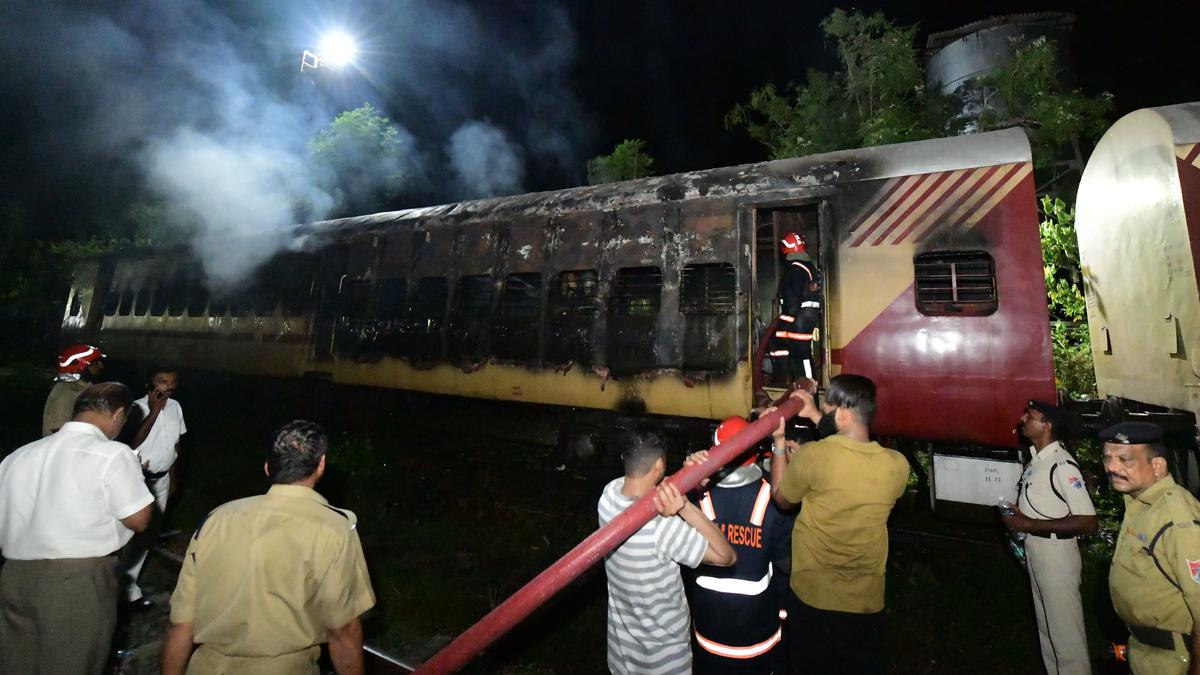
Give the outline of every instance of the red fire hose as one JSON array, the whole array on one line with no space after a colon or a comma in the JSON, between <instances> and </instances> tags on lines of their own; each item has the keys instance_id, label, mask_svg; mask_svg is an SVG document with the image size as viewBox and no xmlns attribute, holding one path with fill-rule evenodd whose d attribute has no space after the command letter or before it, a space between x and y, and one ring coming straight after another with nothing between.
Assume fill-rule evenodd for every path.
<instances>
[{"instance_id":1,"label":"red fire hose","mask_svg":"<svg viewBox=\"0 0 1200 675\"><path fill-rule=\"evenodd\" d=\"M654 492L649 492L607 524L588 537L451 642L417 669L416 674L439 674L456 672L580 575L621 544L650 520L656 514L652 501ZM794 417L800 411L800 400L788 399L774 411L765 415L719 446L709 449L709 457L705 463L684 468L667 478L685 493L693 489L705 478L740 455L777 428L780 420Z\"/></svg>"}]
</instances>

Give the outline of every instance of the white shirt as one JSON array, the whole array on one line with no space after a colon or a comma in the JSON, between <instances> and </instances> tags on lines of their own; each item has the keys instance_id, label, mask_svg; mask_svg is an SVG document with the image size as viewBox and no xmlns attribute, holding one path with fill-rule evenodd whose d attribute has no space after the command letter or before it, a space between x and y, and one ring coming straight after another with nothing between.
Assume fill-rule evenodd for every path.
<instances>
[{"instance_id":1,"label":"white shirt","mask_svg":"<svg viewBox=\"0 0 1200 675\"><path fill-rule=\"evenodd\" d=\"M124 444L108 440L98 427L88 423L70 421L54 434L19 448L0 463L0 550L6 558L24 560L98 557L110 554L125 544L134 534L119 521L138 512L154 500L144 481L136 455Z\"/></svg>"},{"instance_id":2,"label":"white shirt","mask_svg":"<svg viewBox=\"0 0 1200 675\"><path fill-rule=\"evenodd\" d=\"M167 399L164 407L160 412L146 438L137 450L143 462L148 462L147 472L161 473L170 469L176 460L176 445L182 435L187 432L181 406L175 399ZM149 406L147 397L142 397L134 402L142 412L144 418L149 415Z\"/></svg>"},{"instance_id":3,"label":"white shirt","mask_svg":"<svg viewBox=\"0 0 1200 675\"><path fill-rule=\"evenodd\" d=\"M1022 514L1030 518L1043 520L1062 518L1071 515L1095 515L1095 510L1081 472L1068 451L1056 441L1039 450L1031 449L1033 456L1021 479L1018 505ZM1053 485L1050 479L1053 473Z\"/></svg>"}]
</instances>

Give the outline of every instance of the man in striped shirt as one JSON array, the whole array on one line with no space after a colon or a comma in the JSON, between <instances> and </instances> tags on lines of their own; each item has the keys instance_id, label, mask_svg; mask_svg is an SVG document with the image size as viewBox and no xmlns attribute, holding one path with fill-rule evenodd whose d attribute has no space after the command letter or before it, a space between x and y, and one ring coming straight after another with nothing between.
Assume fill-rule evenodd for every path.
<instances>
[{"instance_id":1,"label":"man in striped shirt","mask_svg":"<svg viewBox=\"0 0 1200 675\"><path fill-rule=\"evenodd\" d=\"M616 674L658 675L691 673L690 620L679 564L694 568L701 563L731 567L736 561L736 553L718 527L711 522L670 483L660 483L665 475L665 460L660 440L650 432L633 432L623 457L625 475L607 484L598 503L599 522L602 527L650 491L656 491L653 500L658 514L607 557L605 566L608 582L607 640L609 669Z\"/></svg>"}]
</instances>

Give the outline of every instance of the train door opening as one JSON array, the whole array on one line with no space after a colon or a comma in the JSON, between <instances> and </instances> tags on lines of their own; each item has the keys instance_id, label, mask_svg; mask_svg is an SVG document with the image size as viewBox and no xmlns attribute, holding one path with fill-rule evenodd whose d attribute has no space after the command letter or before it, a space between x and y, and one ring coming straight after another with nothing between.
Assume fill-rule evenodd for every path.
<instances>
[{"instance_id":1,"label":"train door opening","mask_svg":"<svg viewBox=\"0 0 1200 675\"><path fill-rule=\"evenodd\" d=\"M825 326L826 286L822 273L823 247L820 203L811 203L755 210L755 251L753 313L755 348L753 360L756 399L765 396L773 398L801 378L813 379L818 387L823 387L828 377L825 371ZM798 234L799 242L789 236Z\"/></svg>"}]
</instances>

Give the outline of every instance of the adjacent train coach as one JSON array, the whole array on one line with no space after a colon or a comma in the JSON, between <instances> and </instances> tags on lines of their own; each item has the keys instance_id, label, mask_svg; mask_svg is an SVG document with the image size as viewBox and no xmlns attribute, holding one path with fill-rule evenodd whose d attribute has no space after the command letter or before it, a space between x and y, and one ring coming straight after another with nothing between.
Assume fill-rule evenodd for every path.
<instances>
[{"instance_id":1,"label":"adjacent train coach","mask_svg":"<svg viewBox=\"0 0 1200 675\"><path fill-rule=\"evenodd\" d=\"M319 222L297 228L297 246L276 255L232 290L211 284L204 264L185 249L136 250L84 261L77 269L62 328L68 337L97 341L118 358L175 362L247 376L320 377L339 383L551 405L706 419L746 413L769 374L763 357L782 266L777 242L789 231L804 233L824 281L825 309L819 344L822 382L842 371L868 375L879 384L879 435L968 445L1013 446L1013 423L1029 398L1054 399L1055 392L1029 143L1021 130L1008 130L592 186Z\"/></svg>"},{"instance_id":2,"label":"adjacent train coach","mask_svg":"<svg viewBox=\"0 0 1200 675\"><path fill-rule=\"evenodd\" d=\"M1087 309L1099 393L1126 417L1153 419L1183 440L1195 439L1195 423L1200 417L1200 266L1200 102L1139 110L1124 116L1102 137L1089 161L1079 186L1076 227L1086 286ZM1197 457L1193 452L1181 454L1189 485L1200 485Z\"/></svg>"}]
</instances>

